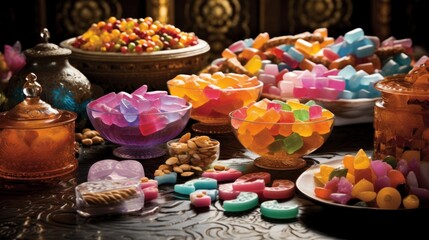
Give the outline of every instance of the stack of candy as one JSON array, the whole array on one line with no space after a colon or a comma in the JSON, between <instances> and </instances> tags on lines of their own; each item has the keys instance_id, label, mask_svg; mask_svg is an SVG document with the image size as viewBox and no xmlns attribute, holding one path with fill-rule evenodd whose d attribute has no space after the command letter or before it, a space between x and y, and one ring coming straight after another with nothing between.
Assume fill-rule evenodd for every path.
<instances>
[{"instance_id":1,"label":"stack of candy","mask_svg":"<svg viewBox=\"0 0 429 240\"><path fill-rule=\"evenodd\" d=\"M315 196L327 200L333 201L337 203L344 204L387 209L397 209L401 207L408 209L415 208L426 205L429 201L429 173L428 169L429 165L414 158L404 159L397 159L391 156L386 157L382 160L371 160L361 148L355 156L351 155L344 156L341 166L336 167L329 165L321 164L320 171L315 173L314 178L316 182L316 186L314 190Z\"/></svg>"},{"instance_id":2,"label":"stack of candy","mask_svg":"<svg viewBox=\"0 0 429 240\"><path fill-rule=\"evenodd\" d=\"M261 93L263 84L255 77L249 77L242 74L216 72L212 74L205 73L198 75L188 75L182 74L167 82L168 88L171 94L185 99L192 104L191 118L199 121L203 123L214 124L229 124L228 114L235 109L248 105L257 101Z\"/></svg>"},{"instance_id":3,"label":"stack of candy","mask_svg":"<svg viewBox=\"0 0 429 240\"><path fill-rule=\"evenodd\" d=\"M87 107L90 120L96 129L107 139L117 144L132 145L140 145L145 144L149 145L169 140L177 135L185 126L189 118L190 106L184 99L174 96L168 95L167 91L155 91L147 92L147 85L143 85L131 94L124 92L117 93L112 92L101 97L89 103Z\"/></svg>"},{"instance_id":4,"label":"stack of candy","mask_svg":"<svg viewBox=\"0 0 429 240\"><path fill-rule=\"evenodd\" d=\"M224 50L221 59L216 60L212 66L208 67L205 71L210 72L217 71L234 72L258 77L264 84L263 92L275 96L288 98L331 99L371 98L380 96L373 86L375 82L393 74L406 73L411 69L411 63L412 43L411 39L404 39L398 40L392 37L380 42L378 37L366 36L361 28L354 29L335 39L328 36L327 28L320 28L311 33L307 32L293 36L286 36L270 38L268 33L261 33L254 39L248 39L237 41Z\"/></svg>"},{"instance_id":5,"label":"stack of candy","mask_svg":"<svg viewBox=\"0 0 429 240\"><path fill-rule=\"evenodd\" d=\"M264 163L255 161L256 164L262 167L277 169L282 168L287 169L303 167L303 161L296 162L300 157L314 151L322 145L330 134L334 121L334 115L329 111L314 103L314 101L310 101L305 104L300 103L297 99L290 99L285 102L278 100L273 100L263 99L248 107L244 107L236 110L230 114L232 128L234 133L243 146L256 153L262 156L258 159L265 159ZM290 160L289 167L280 164L284 160Z\"/></svg>"}]
</instances>

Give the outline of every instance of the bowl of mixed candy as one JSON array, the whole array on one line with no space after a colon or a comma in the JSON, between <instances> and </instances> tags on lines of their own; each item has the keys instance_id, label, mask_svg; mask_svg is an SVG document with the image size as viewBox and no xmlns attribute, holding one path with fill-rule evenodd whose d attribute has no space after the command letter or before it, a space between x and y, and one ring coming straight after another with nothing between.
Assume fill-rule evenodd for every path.
<instances>
[{"instance_id":1,"label":"bowl of mixed candy","mask_svg":"<svg viewBox=\"0 0 429 240\"><path fill-rule=\"evenodd\" d=\"M270 37L268 33L261 33L255 37L237 41L223 50L222 57L213 61L211 65L207 66L203 71L210 73L218 71L239 73L258 77L264 84L262 96L271 99L286 100L290 98L297 98L303 102L313 100L334 113L336 117L335 125L373 121L373 108L376 100L380 98L380 92L374 88L374 84L388 76L397 74L406 73L412 68L412 39L397 39L391 37L381 42L378 37L365 35L364 31L360 28L354 29L337 38L330 37L326 28L320 28L313 31L294 35Z\"/></svg>"},{"instance_id":2,"label":"bowl of mixed candy","mask_svg":"<svg viewBox=\"0 0 429 240\"><path fill-rule=\"evenodd\" d=\"M164 24L150 17L135 19L136 18L117 19L111 16L108 20L95 23L83 34L77 37L65 40L60 43L61 46L72 50L69 62L81 71L90 81L99 85L107 92L114 91L133 91L144 84L148 86L149 90L167 90L166 81L181 73L186 73L190 74L198 72L207 65L210 47L207 42L199 38L193 33L184 32L170 24Z\"/></svg>"},{"instance_id":3,"label":"bowl of mixed candy","mask_svg":"<svg viewBox=\"0 0 429 240\"><path fill-rule=\"evenodd\" d=\"M192 125L192 129L196 132L203 133L224 133L231 132L229 121L229 113L234 110L251 104L259 100L262 91L263 83L259 81L256 77L250 77L243 74L216 72L212 74L205 73L197 75L189 75L181 74L170 80L167 83L170 94L183 98L192 104L191 118L199 122Z\"/></svg>"},{"instance_id":4,"label":"bowl of mixed candy","mask_svg":"<svg viewBox=\"0 0 429 240\"><path fill-rule=\"evenodd\" d=\"M192 105L181 98L174 96L168 95L167 91L147 91L148 87L143 85L132 93L120 92L118 93L112 92L90 102L87 106L87 113L92 125L101 135L105 139L120 146L113 150L114 155L122 158L141 159L155 158L166 154L165 143L179 135L188 122Z\"/></svg>"},{"instance_id":5,"label":"bowl of mixed candy","mask_svg":"<svg viewBox=\"0 0 429 240\"><path fill-rule=\"evenodd\" d=\"M306 162L302 157L311 153L323 145L328 138L334 126L334 114L312 101L305 103L301 103L296 99L290 99L285 102L278 100L270 100L265 98L252 105L240 108L230 113L230 122L233 132L239 141L244 147L260 156L254 160L254 164L259 167L277 170L292 170L302 168L306 166Z\"/></svg>"}]
</instances>

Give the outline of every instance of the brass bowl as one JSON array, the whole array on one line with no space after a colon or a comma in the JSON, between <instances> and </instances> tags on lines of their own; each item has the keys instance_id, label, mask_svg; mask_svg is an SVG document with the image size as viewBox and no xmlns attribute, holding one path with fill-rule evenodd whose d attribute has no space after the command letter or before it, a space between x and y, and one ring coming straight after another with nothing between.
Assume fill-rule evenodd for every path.
<instances>
[{"instance_id":1,"label":"brass bowl","mask_svg":"<svg viewBox=\"0 0 429 240\"><path fill-rule=\"evenodd\" d=\"M179 49L165 50L149 53L127 53L101 52L92 52L79 49L72 46L74 38L61 41L60 46L73 50L69 58L69 62L78 69L92 82L102 87L107 92L117 92L121 91L132 92L145 83L148 87L148 91L159 90L167 90L167 86L166 81L173 78L179 74L193 74L197 73L205 67L208 63L210 47L206 41L199 39L197 45Z\"/></svg>"}]
</instances>

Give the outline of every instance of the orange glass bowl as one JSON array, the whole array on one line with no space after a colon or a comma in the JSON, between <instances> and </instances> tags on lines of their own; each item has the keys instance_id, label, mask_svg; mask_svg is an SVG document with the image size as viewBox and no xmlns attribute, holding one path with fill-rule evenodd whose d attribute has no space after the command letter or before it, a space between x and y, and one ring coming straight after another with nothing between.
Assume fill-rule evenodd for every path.
<instances>
[{"instance_id":1,"label":"orange glass bowl","mask_svg":"<svg viewBox=\"0 0 429 240\"><path fill-rule=\"evenodd\" d=\"M239 116L238 111L242 111L242 109L237 109L230 113L231 124L233 133L244 147L260 156L253 161L255 165L262 168L278 170L292 170L302 168L306 166L306 162L302 157L313 152L324 144L328 138L334 126L334 115L330 112L323 117L312 121L304 122L298 121L286 123L287 122L273 122L265 121L260 119L252 121Z\"/></svg>"},{"instance_id":2,"label":"orange glass bowl","mask_svg":"<svg viewBox=\"0 0 429 240\"><path fill-rule=\"evenodd\" d=\"M192 125L192 129L196 132L200 133L217 134L231 132L229 121L229 113L234 110L251 104L257 101L260 97L262 92L263 84L261 81L257 81L256 85L245 87L238 87L234 88L230 87L226 88L216 88L219 94L214 97L207 93L207 86L196 85L191 87L187 85L177 85L174 78L166 83L171 94L183 98L192 104L191 116L190 117L199 122Z\"/></svg>"}]
</instances>

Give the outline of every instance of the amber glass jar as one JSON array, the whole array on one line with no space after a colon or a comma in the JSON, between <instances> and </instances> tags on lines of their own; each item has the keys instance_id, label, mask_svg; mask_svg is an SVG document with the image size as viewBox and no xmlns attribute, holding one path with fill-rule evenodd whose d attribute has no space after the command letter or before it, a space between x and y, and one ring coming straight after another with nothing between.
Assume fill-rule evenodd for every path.
<instances>
[{"instance_id":1,"label":"amber glass jar","mask_svg":"<svg viewBox=\"0 0 429 240\"><path fill-rule=\"evenodd\" d=\"M423 161L429 161L429 82L426 77L416 80L417 76L413 77L413 75L399 75L388 77L374 85L382 94L382 99L376 102L374 112L374 127L375 131L374 138L374 159L383 159L386 155L391 155L401 159L407 151L411 156L420 158ZM413 74L418 74L417 70L414 70Z\"/></svg>"},{"instance_id":2,"label":"amber glass jar","mask_svg":"<svg viewBox=\"0 0 429 240\"><path fill-rule=\"evenodd\" d=\"M41 85L37 83L35 74L28 74L27 81L24 85L24 91L25 99L9 111L0 113L0 178L16 180L39 180L59 177L72 172L76 169L78 163L75 157L74 144L75 121L77 117L76 113L70 111L54 109L48 104L40 99L41 89Z\"/></svg>"}]
</instances>

